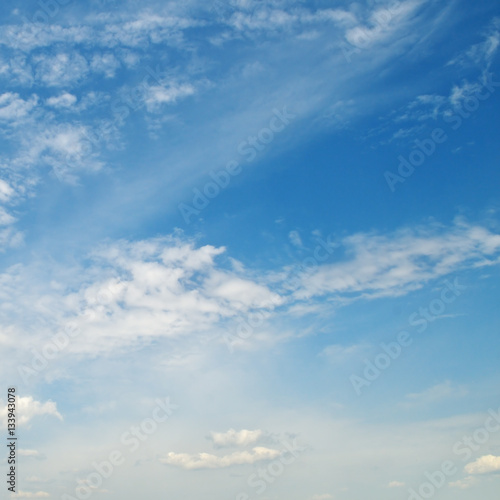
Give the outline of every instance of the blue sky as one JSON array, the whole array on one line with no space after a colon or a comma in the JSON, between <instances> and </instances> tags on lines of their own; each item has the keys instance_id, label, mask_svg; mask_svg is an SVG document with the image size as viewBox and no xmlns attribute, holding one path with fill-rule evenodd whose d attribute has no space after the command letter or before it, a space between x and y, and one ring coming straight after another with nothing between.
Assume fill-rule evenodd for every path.
<instances>
[{"instance_id":1,"label":"blue sky","mask_svg":"<svg viewBox=\"0 0 500 500\"><path fill-rule=\"evenodd\" d=\"M20 458L17 498L91 499L179 498L333 500L442 498L464 500L495 498L500 485L499 298L500 227L498 119L500 107L500 10L496 1L426 0L336 2L293 0L161 1L44 1L0 6L0 373L4 388L18 387ZM5 426L6 392L0 396L0 418Z\"/></svg>"}]
</instances>

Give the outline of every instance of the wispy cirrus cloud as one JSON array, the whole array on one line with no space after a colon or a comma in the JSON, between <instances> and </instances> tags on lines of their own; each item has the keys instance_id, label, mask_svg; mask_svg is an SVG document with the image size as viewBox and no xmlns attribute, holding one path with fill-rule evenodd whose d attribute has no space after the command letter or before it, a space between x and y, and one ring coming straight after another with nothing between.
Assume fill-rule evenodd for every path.
<instances>
[{"instance_id":1,"label":"wispy cirrus cloud","mask_svg":"<svg viewBox=\"0 0 500 500\"><path fill-rule=\"evenodd\" d=\"M48 498L51 496L48 492L40 491L35 492L31 492L20 490L15 494L16 495L12 498L25 498L29 499L36 498Z\"/></svg>"},{"instance_id":2,"label":"wispy cirrus cloud","mask_svg":"<svg viewBox=\"0 0 500 500\"><path fill-rule=\"evenodd\" d=\"M500 247L500 236L487 229L459 222L444 231L437 226L425 227L399 230L391 235L359 234L344 238L342 244L347 258L343 261L320 266L316 269L303 274L300 285L294 293L299 300L317 295L333 294L339 296L365 297L398 296L421 287L430 280L439 278L459 269L489 265L498 263Z\"/></svg>"},{"instance_id":3,"label":"wispy cirrus cloud","mask_svg":"<svg viewBox=\"0 0 500 500\"><path fill-rule=\"evenodd\" d=\"M469 64L490 66L497 52L500 45L500 17L495 17L491 22L489 27L484 32L482 41L469 47L468 49L449 61L448 65L459 65L464 66Z\"/></svg>"}]
</instances>

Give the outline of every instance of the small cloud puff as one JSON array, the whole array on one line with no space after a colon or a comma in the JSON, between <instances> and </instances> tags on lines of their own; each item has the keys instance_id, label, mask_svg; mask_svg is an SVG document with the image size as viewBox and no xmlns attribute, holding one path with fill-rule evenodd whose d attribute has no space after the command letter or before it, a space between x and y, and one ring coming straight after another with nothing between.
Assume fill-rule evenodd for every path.
<instances>
[{"instance_id":1,"label":"small cloud puff","mask_svg":"<svg viewBox=\"0 0 500 500\"><path fill-rule=\"evenodd\" d=\"M470 463L465 466L465 471L469 474L474 475L485 474L493 472L500 472L500 456L486 455L479 458L475 461Z\"/></svg>"}]
</instances>

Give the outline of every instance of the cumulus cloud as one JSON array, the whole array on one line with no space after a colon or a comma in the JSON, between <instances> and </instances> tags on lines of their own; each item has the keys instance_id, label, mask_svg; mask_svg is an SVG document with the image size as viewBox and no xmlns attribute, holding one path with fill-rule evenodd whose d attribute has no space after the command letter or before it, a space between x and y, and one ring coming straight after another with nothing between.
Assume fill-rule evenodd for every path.
<instances>
[{"instance_id":1,"label":"cumulus cloud","mask_svg":"<svg viewBox=\"0 0 500 500\"><path fill-rule=\"evenodd\" d=\"M77 101L77 97L67 92L65 92L57 96L52 97L46 100L46 105L56 108L69 108L73 106Z\"/></svg>"},{"instance_id":2,"label":"cumulus cloud","mask_svg":"<svg viewBox=\"0 0 500 500\"><path fill-rule=\"evenodd\" d=\"M493 472L500 472L500 456L486 455L479 458L475 461L470 463L465 466L465 470L468 474L475 475L485 474Z\"/></svg>"},{"instance_id":3,"label":"cumulus cloud","mask_svg":"<svg viewBox=\"0 0 500 500\"><path fill-rule=\"evenodd\" d=\"M38 103L38 96L33 95L27 100L22 99L17 93L7 92L0 95L0 121L17 122L24 118L29 114L31 110L35 108Z\"/></svg>"},{"instance_id":4,"label":"cumulus cloud","mask_svg":"<svg viewBox=\"0 0 500 500\"><path fill-rule=\"evenodd\" d=\"M146 109L150 112L155 112L160 110L163 104L174 104L178 99L192 95L195 93L195 89L193 85L189 84L181 84L171 83L165 86L161 85L148 87L145 98Z\"/></svg>"},{"instance_id":5,"label":"cumulus cloud","mask_svg":"<svg viewBox=\"0 0 500 500\"><path fill-rule=\"evenodd\" d=\"M87 59L77 52L70 53L60 53L52 56L48 55L40 55L35 58L36 66L36 77L45 85L49 87L58 87L75 84L87 76L89 69Z\"/></svg>"},{"instance_id":6,"label":"cumulus cloud","mask_svg":"<svg viewBox=\"0 0 500 500\"><path fill-rule=\"evenodd\" d=\"M342 9L320 8L313 12L309 9L303 8L296 8L292 10L286 10L266 2L246 5L241 2L237 5L233 5L231 10L222 4L218 10L219 20L238 33L244 32L248 35L257 34L264 31L271 34L283 32L294 33L300 33L315 25L328 22L341 27L350 27L355 24L357 20L354 14Z\"/></svg>"},{"instance_id":7,"label":"cumulus cloud","mask_svg":"<svg viewBox=\"0 0 500 500\"><path fill-rule=\"evenodd\" d=\"M453 85L449 98L449 103L455 108L459 108L463 103L463 101L469 97L473 96L481 91L482 87L481 83L475 83L465 82L460 85Z\"/></svg>"},{"instance_id":8,"label":"cumulus cloud","mask_svg":"<svg viewBox=\"0 0 500 500\"><path fill-rule=\"evenodd\" d=\"M303 247L303 243L299 233L297 232L299 231L294 230L289 233L289 239L293 246L294 245L295 247L302 248Z\"/></svg>"},{"instance_id":9,"label":"cumulus cloud","mask_svg":"<svg viewBox=\"0 0 500 500\"><path fill-rule=\"evenodd\" d=\"M40 455L40 453L36 450L24 449L20 449L18 452L20 456L31 457L36 457Z\"/></svg>"},{"instance_id":10,"label":"cumulus cloud","mask_svg":"<svg viewBox=\"0 0 500 500\"><path fill-rule=\"evenodd\" d=\"M454 64L465 65L469 63L477 65L484 64L489 67L500 45L500 19L498 17L494 19L484 35L484 39L480 43L474 44L468 48L468 49L451 60L448 64Z\"/></svg>"},{"instance_id":11,"label":"cumulus cloud","mask_svg":"<svg viewBox=\"0 0 500 500\"><path fill-rule=\"evenodd\" d=\"M80 352L99 352L132 345L139 341L147 343L155 338L175 338L188 335L204 335L220 327L221 323L236 318L239 314L259 308L270 310L280 303L280 296L249 277L224 268L223 249L208 245L198 248L192 242L173 237L166 237L134 242L123 241L103 246L93 254L93 265L79 278L82 283L65 296L57 297L52 290L46 297L51 296L55 309L44 308L44 314L52 315L63 306L64 312L57 313L73 320L81 327L81 334L68 348Z\"/></svg>"},{"instance_id":12,"label":"cumulus cloud","mask_svg":"<svg viewBox=\"0 0 500 500\"><path fill-rule=\"evenodd\" d=\"M340 305L356 299L403 295L421 287L427 282L461 269L489 265L498 262L500 237L482 227L461 224L452 227L401 231L389 235L359 234L344 239L345 257L333 264L324 264L295 277L298 284L291 288L287 268L271 275L231 264L231 260L225 255L225 248L208 245L196 247L194 242L175 235L133 242L121 241L108 243L96 250L73 278L71 289L39 291L46 304L39 313L43 318L43 324L52 324L54 328L61 328L70 320L79 326L81 333L67 348L74 353L103 353L115 349L148 344L159 338L168 339L209 337L222 339L227 331L236 332L241 318L258 312L263 318L263 333L275 341L293 336L293 328L281 337L272 329L272 323L278 320L278 306L285 321L290 316L311 312L300 307L306 298L328 295ZM405 405L428 404L441 398L461 396L464 390L445 383L418 394L408 395ZM363 345L330 345L320 354L332 362L339 362L361 353ZM9 294L5 300L28 301L24 306L28 311L30 290L24 290L20 296ZM313 299L306 305L317 306Z\"/></svg>"},{"instance_id":13,"label":"cumulus cloud","mask_svg":"<svg viewBox=\"0 0 500 500\"><path fill-rule=\"evenodd\" d=\"M49 166L59 179L70 182L75 182L79 173L86 171L95 172L101 169L103 164L98 158L100 145L99 141L106 139L102 137L95 138L95 134L89 127L79 124L62 124L47 126L39 130L32 131L32 134L22 139L23 144L20 156L15 159L15 163L28 166L38 167L42 165ZM69 98L65 98L67 103Z\"/></svg>"},{"instance_id":14,"label":"cumulus cloud","mask_svg":"<svg viewBox=\"0 0 500 500\"><path fill-rule=\"evenodd\" d=\"M2 207L0 207L0 226L6 226L12 224L16 221L15 217L14 217L10 214Z\"/></svg>"},{"instance_id":15,"label":"cumulus cloud","mask_svg":"<svg viewBox=\"0 0 500 500\"><path fill-rule=\"evenodd\" d=\"M261 447L255 447L250 451L239 451L228 455L218 456L207 453L191 454L170 452L166 457L160 458L160 462L166 464L190 470L197 469L215 469L229 467L234 465L251 464L261 461L271 460L277 458L282 453L278 450Z\"/></svg>"},{"instance_id":16,"label":"cumulus cloud","mask_svg":"<svg viewBox=\"0 0 500 500\"><path fill-rule=\"evenodd\" d=\"M5 202L7 201L12 197L14 193L14 189L5 181L1 179L0 180L0 201Z\"/></svg>"},{"instance_id":17,"label":"cumulus cloud","mask_svg":"<svg viewBox=\"0 0 500 500\"><path fill-rule=\"evenodd\" d=\"M237 446L246 446L256 443L263 435L263 430L246 430L236 431L235 429L231 429L224 433L211 432L211 439L214 446L219 448Z\"/></svg>"},{"instance_id":18,"label":"cumulus cloud","mask_svg":"<svg viewBox=\"0 0 500 500\"><path fill-rule=\"evenodd\" d=\"M111 53L107 52L103 53L94 54L92 58L90 66L93 71L97 73L101 73L107 78L111 78L115 76L116 71L120 66L120 61Z\"/></svg>"},{"instance_id":19,"label":"cumulus cloud","mask_svg":"<svg viewBox=\"0 0 500 500\"><path fill-rule=\"evenodd\" d=\"M28 426L35 417L47 415L55 417L61 420L63 419L60 413L58 412L56 403L49 401L44 403L37 401L31 396L17 396L17 425L22 426ZM7 422L8 408L6 404L4 407L0 408L0 419L5 427Z\"/></svg>"},{"instance_id":20,"label":"cumulus cloud","mask_svg":"<svg viewBox=\"0 0 500 500\"><path fill-rule=\"evenodd\" d=\"M11 226L4 229L0 229L0 251L3 251L8 248L16 248L22 245L24 240L24 233L15 229Z\"/></svg>"}]
</instances>

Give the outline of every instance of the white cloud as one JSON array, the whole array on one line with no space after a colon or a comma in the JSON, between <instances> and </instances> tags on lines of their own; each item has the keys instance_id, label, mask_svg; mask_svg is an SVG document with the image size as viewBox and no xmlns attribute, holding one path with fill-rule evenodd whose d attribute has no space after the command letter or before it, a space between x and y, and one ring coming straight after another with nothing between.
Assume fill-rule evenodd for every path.
<instances>
[{"instance_id":1,"label":"white cloud","mask_svg":"<svg viewBox=\"0 0 500 500\"><path fill-rule=\"evenodd\" d=\"M48 415L53 416L61 420L63 419L61 415L57 410L57 404L51 401L48 401L44 403L34 400L32 396L18 396L16 401L17 405L17 425L22 426L26 426L30 423L32 419L38 416ZM0 419L3 425L7 426L7 405L0 409Z\"/></svg>"},{"instance_id":2,"label":"white cloud","mask_svg":"<svg viewBox=\"0 0 500 500\"><path fill-rule=\"evenodd\" d=\"M13 224L16 220L11 214L7 213L7 212L4 208L0 206L0 226L5 226Z\"/></svg>"},{"instance_id":3,"label":"white cloud","mask_svg":"<svg viewBox=\"0 0 500 500\"><path fill-rule=\"evenodd\" d=\"M330 363L335 364L344 362L349 359L353 356L359 355L366 350L367 346L368 345L360 344L348 346L336 345L331 345L327 346L320 352L319 356L326 358Z\"/></svg>"},{"instance_id":4,"label":"white cloud","mask_svg":"<svg viewBox=\"0 0 500 500\"><path fill-rule=\"evenodd\" d=\"M46 24L27 22L22 23L2 26L0 33L0 43L6 46L24 51L30 51L37 48L49 46L58 43L63 43L68 44L85 42L92 39L92 30L86 26L62 26L54 23Z\"/></svg>"},{"instance_id":5,"label":"white cloud","mask_svg":"<svg viewBox=\"0 0 500 500\"><path fill-rule=\"evenodd\" d=\"M16 84L24 86L31 86L34 81L33 69L26 56L22 55L14 55L5 62L3 64L0 59L0 75L9 81L10 84Z\"/></svg>"},{"instance_id":6,"label":"white cloud","mask_svg":"<svg viewBox=\"0 0 500 500\"><path fill-rule=\"evenodd\" d=\"M500 456L487 455L479 458L476 461L469 463L465 466L465 470L468 474L475 475L485 474L493 472L500 472Z\"/></svg>"},{"instance_id":7,"label":"white cloud","mask_svg":"<svg viewBox=\"0 0 500 500\"><path fill-rule=\"evenodd\" d=\"M13 48L28 51L43 47L47 47L58 44L73 45L85 43L91 45L108 48L120 46L127 47L144 47L150 44L156 44L168 41L173 44L178 42L183 30L202 24L202 22L182 15L153 13L146 10L138 11L134 9L131 13L121 12L118 16L107 12L102 12L98 14L90 13L74 25L67 23L60 24L52 23L44 24L27 22L18 24L4 25L0 31L0 44Z\"/></svg>"},{"instance_id":8,"label":"white cloud","mask_svg":"<svg viewBox=\"0 0 500 500\"><path fill-rule=\"evenodd\" d=\"M171 83L166 86L154 86L148 87L145 98L146 109L150 112L158 112L163 104L174 104L178 99L192 95L195 93L195 88L190 84L179 84Z\"/></svg>"},{"instance_id":9,"label":"white cloud","mask_svg":"<svg viewBox=\"0 0 500 500\"><path fill-rule=\"evenodd\" d=\"M231 429L224 433L211 432L211 439L214 446L219 448L237 446L246 446L256 443L263 435L263 430L244 430L238 431Z\"/></svg>"},{"instance_id":10,"label":"white cloud","mask_svg":"<svg viewBox=\"0 0 500 500\"><path fill-rule=\"evenodd\" d=\"M16 248L22 245L24 238L24 234L21 232L16 230L12 227L8 227L4 229L0 229L0 251L2 251L6 248Z\"/></svg>"},{"instance_id":11,"label":"white cloud","mask_svg":"<svg viewBox=\"0 0 500 500\"><path fill-rule=\"evenodd\" d=\"M45 126L42 130L33 131L32 135L22 139L23 143L20 156L14 160L22 164L36 167L49 165L61 180L72 182L76 180L78 172L85 171L95 172L101 169L103 164L98 158L100 147L99 141L106 140L106 137L101 136L96 138L91 129L83 125L77 124L61 124L53 126Z\"/></svg>"},{"instance_id":12,"label":"white cloud","mask_svg":"<svg viewBox=\"0 0 500 500\"><path fill-rule=\"evenodd\" d=\"M219 457L215 455L207 453L191 454L170 452L165 458L160 458L160 462L166 464L175 466L190 470L197 469L213 469L229 467L233 465L251 464L262 461L275 459L282 453L278 450L261 447L255 447L250 451L240 451Z\"/></svg>"},{"instance_id":13,"label":"white cloud","mask_svg":"<svg viewBox=\"0 0 500 500\"><path fill-rule=\"evenodd\" d=\"M32 457L36 457L40 455L40 453L36 450L24 449L20 449L18 452L19 456Z\"/></svg>"},{"instance_id":14,"label":"white cloud","mask_svg":"<svg viewBox=\"0 0 500 500\"><path fill-rule=\"evenodd\" d=\"M56 108L69 108L73 106L77 101L77 97L67 92L65 92L57 96L52 97L46 100L46 105Z\"/></svg>"},{"instance_id":15,"label":"white cloud","mask_svg":"<svg viewBox=\"0 0 500 500\"><path fill-rule=\"evenodd\" d=\"M406 486L404 482L396 481L391 481L388 485L389 488L398 488Z\"/></svg>"},{"instance_id":16,"label":"white cloud","mask_svg":"<svg viewBox=\"0 0 500 500\"><path fill-rule=\"evenodd\" d=\"M97 73L103 73L106 78L111 78L115 76L116 70L120 67L120 63L116 57L111 53L107 52L109 53L95 54L92 58L90 66L93 71Z\"/></svg>"},{"instance_id":17,"label":"white cloud","mask_svg":"<svg viewBox=\"0 0 500 500\"><path fill-rule=\"evenodd\" d=\"M340 9L319 9L314 12L308 9L300 8L286 10L261 2L259 5L253 4L247 8L242 5L238 5L239 9L234 12L223 13L221 10L219 19L236 31L249 33L265 31L269 33L286 31L290 32L294 31L299 32L309 28L310 25L327 22L331 22L340 26L352 26L356 21L356 17L350 12Z\"/></svg>"},{"instance_id":18,"label":"white cloud","mask_svg":"<svg viewBox=\"0 0 500 500\"><path fill-rule=\"evenodd\" d=\"M35 108L38 103L38 96L33 95L27 100L22 99L17 93L8 92L0 95L0 120L16 122L24 118Z\"/></svg>"},{"instance_id":19,"label":"white cloud","mask_svg":"<svg viewBox=\"0 0 500 500\"><path fill-rule=\"evenodd\" d=\"M390 235L383 235L361 233L344 238L342 242L348 259L332 264L325 264L315 270L306 272L301 277L301 284L295 292L296 298L305 299L316 295L333 294L340 297L345 294L360 297L398 296L422 287L428 281L439 278L460 269L495 264L499 262L500 242L500 235L491 232L485 228L458 222L450 230L439 227L408 229L398 231Z\"/></svg>"},{"instance_id":20,"label":"white cloud","mask_svg":"<svg viewBox=\"0 0 500 500\"><path fill-rule=\"evenodd\" d=\"M470 476L466 477L466 478L452 482L449 483L449 486L454 488L465 489L471 488L477 481L478 480L474 477Z\"/></svg>"},{"instance_id":21,"label":"white cloud","mask_svg":"<svg viewBox=\"0 0 500 500\"><path fill-rule=\"evenodd\" d=\"M220 272L213 272L206 284L205 287L213 296L228 302L232 302L234 307L240 309L273 307L273 305L279 305L282 301L280 297L270 291L267 287L258 284L250 280L241 278L230 273Z\"/></svg>"},{"instance_id":22,"label":"white cloud","mask_svg":"<svg viewBox=\"0 0 500 500\"><path fill-rule=\"evenodd\" d=\"M256 308L272 309L281 302L279 296L266 287L237 272L223 269L222 262L215 261L226 250L208 245L197 249L192 242L183 241L175 237L165 237L130 243L124 241L105 246L93 254L94 265L77 278L80 282L67 296L59 297L52 291L46 295L65 309L57 314L81 324L82 333L68 348L78 352L99 352L132 345L137 342L146 343L157 337L172 338L188 335L205 335L218 330L222 322L234 319L237 315ZM54 316L54 312L46 308L44 314ZM62 323L63 319L51 318Z\"/></svg>"},{"instance_id":23,"label":"white cloud","mask_svg":"<svg viewBox=\"0 0 500 500\"><path fill-rule=\"evenodd\" d=\"M334 496L330 494L316 494L316 495L311 496L309 500L329 500L334 498Z\"/></svg>"},{"instance_id":24,"label":"white cloud","mask_svg":"<svg viewBox=\"0 0 500 500\"><path fill-rule=\"evenodd\" d=\"M9 200L14 194L14 189L5 181L1 179L0 180L0 201L5 202Z\"/></svg>"}]
</instances>

